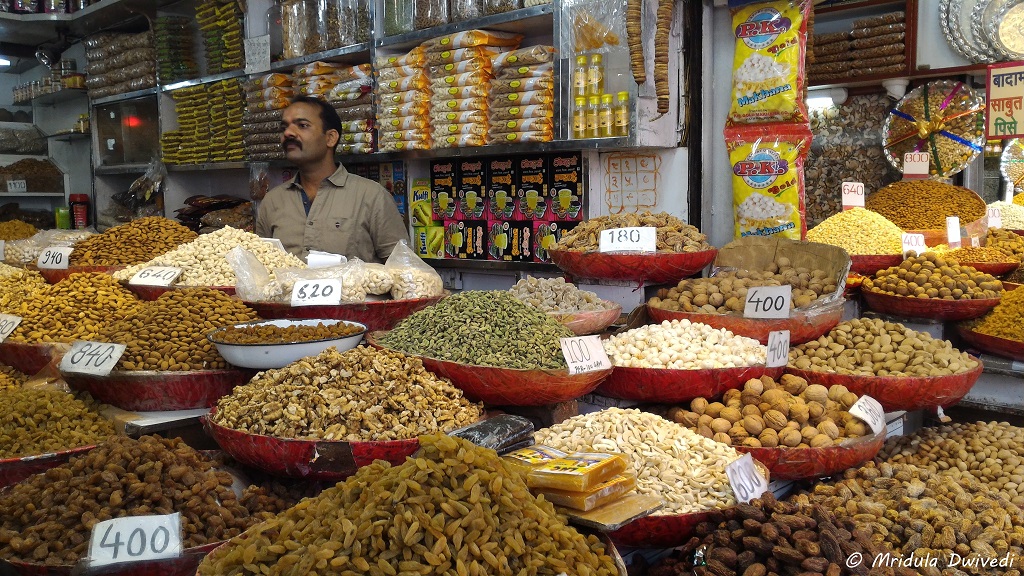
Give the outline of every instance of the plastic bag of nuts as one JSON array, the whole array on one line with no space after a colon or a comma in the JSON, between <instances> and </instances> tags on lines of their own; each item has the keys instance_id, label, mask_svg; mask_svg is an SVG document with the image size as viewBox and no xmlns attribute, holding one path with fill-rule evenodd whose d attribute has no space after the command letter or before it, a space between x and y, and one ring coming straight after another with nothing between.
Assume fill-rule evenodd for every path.
<instances>
[{"instance_id":1,"label":"plastic bag of nuts","mask_svg":"<svg viewBox=\"0 0 1024 576\"><path fill-rule=\"evenodd\" d=\"M903 42L905 37L905 32L886 34L884 35L857 39L850 42L852 48L857 49L872 48L882 46L891 45Z\"/></svg>"},{"instance_id":2,"label":"plastic bag of nuts","mask_svg":"<svg viewBox=\"0 0 1024 576\"><path fill-rule=\"evenodd\" d=\"M888 34L905 32L905 23L901 22L900 23L884 25L867 28L854 29L849 35L854 39L869 38Z\"/></svg>"},{"instance_id":3,"label":"plastic bag of nuts","mask_svg":"<svg viewBox=\"0 0 1024 576\"><path fill-rule=\"evenodd\" d=\"M437 297L443 294L443 282L438 273L420 259L404 242L399 242L385 263L385 267L391 272L393 281L391 292L392 298L399 300Z\"/></svg>"},{"instance_id":4,"label":"plastic bag of nuts","mask_svg":"<svg viewBox=\"0 0 1024 576\"><path fill-rule=\"evenodd\" d=\"M354 258L340 265L318 268L279 268L273 271L282 293L278 298L278 302L290 302L293 289L296 283L303 280L313 280L336 279L341 280L341 304L364 302L366 298L365 283L365 263L357 258Z\"/></svg>"},{"instance_id":5,"label":"plastic bag of nuts","mask_svg":"<svg viewBox=\"0 0 1024 576\"><path fill-rule=\"evenodd\" d=\"M851 26L855 29L875 27L890 24L901 23L905 21L906 15L904 11L896 11L884 15L866 18L854 21Z\"/></svg>"}]
</instances>

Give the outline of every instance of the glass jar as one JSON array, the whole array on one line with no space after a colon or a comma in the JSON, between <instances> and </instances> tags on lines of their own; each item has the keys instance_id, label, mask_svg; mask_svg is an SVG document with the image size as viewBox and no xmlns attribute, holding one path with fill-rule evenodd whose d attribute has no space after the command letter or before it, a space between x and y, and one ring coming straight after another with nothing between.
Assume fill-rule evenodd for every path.
<instances>
[{"instance_id":1,"label":"glass jar","mask_svg":"<svg viewBox=\"0 0 1024 576\"><path fill-rule=\"evenodd\" d=\"M416 0L383 0L384 10L383 29L385 36L392 36L407 33L414 30L415 4Z\"/></svg>"},{"instance_id":2,"label":"glass jar","mask_svg":"<svg viewBox=\"0 0 1024 576\"><path fill-rule=\"evenodd\" d=\"M317 7L316 29L321 39L322 50L329 50L351 44L348 35L349 28L342 18L342 5L345 0L317 0Z\"/></svg>"},{"instance_id":3,"label":"glass jar","mask_svg":"<svg viewBox=\"0 0 1024 576\"><path fill-rule=\"evenodd\" d=\"M521 0L484 0L484 11L486 15L501 13L522 8L522 4Z\"/></svg>"},{"instance_id":4,"label":"glass jar","mask_svg":"<svg viewBox=\"0 0 1024 576\"><path fill-rule=\"evenodd\" d=\"M304 50L308 33L307 22L307 3L303 0L288 0L282 6L282 33L284 58L289 59L296 58L305 54Z\"/></svg>"},{"instance_id":5,"label":"glass jar","mask_svg":"<svg viewBox=\"0 0 1024 576\"><path fill-rule=\"evenodd\" d=\"M355 44L371 41L373 24L370 17L369 4L369 0L343 0L342 7L342 21L344 25L348 27L348 31L349 43Z\"/></svg>"},{"instance_id":6,"label":"glass jar","mask_svg":"<svg viewBox=\"0 0 1024 576\"><path fill-rule=\"evenodd\" d=\"M484 13L484 4L485 0L451 0L451 19L455 21L461 21L469 19L481 17Z\"/></svg>"},{"instance_id":7,"label":"glass jar","mask_svg":"<svg viewBox=\"0 0 1024 576\"><path fill-rule=\"evenodd\" d=\"M282 59L284 53L282 21L282 7L280 2L274 2L266 13L266 32L269 37L271 57L271 61L277 61Z\"/></svg>"},{"instance_id":8,"label":"glass jar","mask_svg":"<svg viewBox=\"0 0 1024 576\"><path fill-rule=\"evenodd\" d=\"M416 30L435 27L449 23L449 7L448 0L415 0L414 21L414 25Z\"/></svg>"},{"instance_id":9,"label":"glass jar","mask_svg":"<svg viewBox=\"0 0 1024 576\"><path fill-rule=\"evenodd\" d=\"M44 11L47 13L67 13L68 9L67 0L44 0Z\"/></svg>"},{"instance_id":10,"label":"glass jar","mask_svg":"<svg viewBox=\"0 0 1024 576\"><path fill-rule=\"evenodd\" d=\"M70 11L73 12L83 10L90 5L90 0L71 0L70 5Z\"/></svg>"}]
</instances>

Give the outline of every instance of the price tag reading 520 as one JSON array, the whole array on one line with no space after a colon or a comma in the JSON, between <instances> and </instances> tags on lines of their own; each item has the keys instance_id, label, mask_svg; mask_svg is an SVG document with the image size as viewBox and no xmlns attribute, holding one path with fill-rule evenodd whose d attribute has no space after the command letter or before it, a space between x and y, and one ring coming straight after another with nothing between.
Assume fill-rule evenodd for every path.
<instances>
[{"instance_id":1,"label":"price tag reading 520","mask_svg":"<svg viewBox=\"0 0 1024 576\"><path fill-rule=\"evenodd\" d=\"M612 365L605 351L599 336L594 335L581 337L561 338L560 343L570 374L579 374L587 372L610 369Z\"/></svg>"},{"instance_id":2,"label":"price tag reading 520","mask_svg":"<svg viewBox=\"0 0 1024 576\"><path fill-rule=\"evenodd\" d=\"M601 232L599 239L599 252L657 252L657 230L653 227L630 227L626 228L607 229Z\"/></svg>"},{"instance_id":3,"label":"price tag reading 520","mask_svg":"<svg viewBox=\"0 0 1024 576\"><path fill-rule=\"evenodd\" d=\"M90 568L127 562L137 562L181 556L182 550L180 512L175 514L125 517L99 522L93 527L90 538L88 555Z\"/></svg>"},{"instance_id":4,"label":"price tag reading 520","mask_svg":"<svg viewBox=\"0 0 1024 576\"><path fill-rule=\"evenodd\" d=\"M306 280L296 282L292 292L291 303L292 307L302 306L325 305L339 305L342 297L342 284L340 279Z\"/></svg>"},{"instance_id":5,"label":"price tag reading 520","mask_svg":"<svg viewBox=\"0 0 1024 576\"><path fill-rule=\"evenodd\" d=\"M73 343L70 349L61 360L59 368L62 372L77 373L100 376L107 376L115 366L126 348L124 344L93 342L78 340Z\"/></svg>"},{"instance_id":6,"label":"price tag reading 520","mask_svg":"<svg viewBox=\"0 0 1024 576\"><path fill-rule=\"evenodd\" d=\"M761 496L768 488L768 481L755 466L753 459L749 453L726 466L726 473L737 500L741 503L747 503Z\"/></svg>"},{"instance_id":7,"label":"price tag reading 520","mask_svg":"<svg viewBox=\"0 0 1024 576\"><path fill-rule=\"evenodd\" d=\"M37 260L37 267L41 269L67 269L69 264L70 255L74 247L52 246L46 248L40 255Z\"/></svg>"},{"instance_id":8,"label":"price tag reading 520","mask_svg":"<svg viewBox=\"0 0 1024 576\"><path fill-rule=\"evenodd\" d=\"M790 307L792 295L792 286L787 285L771 286L752 287L748 289L743 316L749 318L788 318L790 314Z\"/></svg>"}]
</instances>

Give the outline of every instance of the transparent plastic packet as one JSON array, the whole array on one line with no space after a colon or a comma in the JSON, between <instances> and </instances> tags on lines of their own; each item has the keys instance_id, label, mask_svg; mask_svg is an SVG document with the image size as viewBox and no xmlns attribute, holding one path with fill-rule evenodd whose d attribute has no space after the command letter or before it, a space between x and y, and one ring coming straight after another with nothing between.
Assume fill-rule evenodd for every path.
<instances>
[{"instance_id":1,"label":"transparent plastic packet","mask_svg":"<svg viewBox=\"0 0 1024 576\"><path fill-rule=\"evenodd\" d=\"M379 139L381 144L400 141L404 142L419 141L429 141L430 137L430 132L426 129L412 129L408 130L398 130L388 131L382 130L379 134Z\"/></svg>"},{"instance_id":2,"label":"transparent plastic packet","mask_svg":"<svg viewBox=\"0 0 1024 576\"><path fill-rule=\"evenodd\" d=\"M854 60L878 58L886 56L905 55L905 45L902 41L895 44L855 50L850 52L849 57Z\"/></svg>"},{"instance_id":3,"label":"transparent plastic packet","mask_svg":"<svg viewBox=\"0 0 1024 576\"><path fill-rule=\"evenodd\" d=\"M456 22L479 17L484 16L484 0L450 0L451 19Z\"/></svg>"},{"instance_id":4,"label":"transparent plastic packet","mask_svg":"<svg viewBox=\"0 0 1024 576\"><path fill-rule=\"evenodd\" d=\"M493 107L489 109L490 117L490 121L532 118L553 118L554 112L553 105L546 104L540 105L517 106L507 107Z\"/></svg>"},{"instance_id":5,"label":"transparent plastic packet","mask_svg":"<svg viewBox=\"0 0 1024 576\"><path fill-rule=\"evenodd\" d=\"M431 124L430 117L423 115L418 115L414 116L395 117L384 119L380 122L379 128L382 133L386 131L397 131L418 130L425 131L429 129Z\"/></svg>"},{"instance_id":6,"label":"transparent plastic packet","mask_svg":"<svg viewBox=\"0 0 1024 576\"><path fill-rule=\"evenodd\" d=\"M270 187L269 178L269 173L270 167L268 163L262 162L254 162L249 164L249 196L251 200L262 200L268 192Z\"/></svg>"},{"instance_id":7,"label":"transparent plastic packet","mask_svg":"<svg viewBox=\"0 0 1024 576\"><path fill-rule=\"evenodd\" d=\"M423 68L419 66L398 66L380 69L376 73L376 78L378 82L386 82L394 80L399 80L406 77L415 76L423 73Z\"/></svg>"},{"instance_id":8,"label":"transparent plastic packet","mask_svg":"<svg viewBox=\"0 0 1024 576\"><path fill-rule=\"evenodd\" d=\"M428 103L432 100L429 91L423 90L410 90L408 91L383 94L378 93L378 105L384 107L389 107L411 103Z\"/></svg>"},{"instance_id":9,"label":"transparent plastic packet","mask_svg":"<svg viewBox=\"0 0 1024 576\"><path fill-rule=\"evenodd\" d=\"M891 46L895 44L904 42L905 36L905 32L900 32L865 38L856 39L851 41L851 48L856 49L861 49L874 48L884 46Z\"/></svg>"},{"instance_id":10,"label":"transparent plastic packet","mask_svg":"<svg viewBox=\"0 0 1024 576\"><path fill-rule=\"evenodd\" d=\"M431 112L427 121L426 126L428 127L432 124L441 125L439 124L451 124L483 123L488 121L489 115L487 111L482 110L450 111L444 109Z\"/></svg>"},{"instance_id":11,"label":"transparent plastic packet","mask_svg":"<svg viewBox=\"0 0 1024 576\"><path fill-rule=\"evenodd\" d=\"M245 98L246 102L257 102L267 100L273 100L283 98L291 98L294 94L294 90L290 87L278 87L276 86L258 90L245 92Z\"/></svg>"},{"instance_id":12,"label":"transparent plastic packet","mask_svg":"<svg viewBox=\"0 0 1024 576\"><path fill-rule=\"evenodd\" d=\"M431 39L421 44L427 52L440 51L478 46L508 47L513 49L518 46L524 36L516 33L482 30L469 30Z\"/></svg>"},{"instance_id":13,"label":"transparent plastic packet","mask_svg":"<svg viewBox=\"0 0 1024 576\"><path fill-rule=\"evenodd\" d=\"M851 56L851 52L843 52L839 53L823 56L817 56L814 58L813 65L824 64L836 62L841 62L850 60Z\"/></svg>"},{"instance_id":14,"label":"transparent plastic packet","mask_svg":"<svg viewBox=\"0 0 1024 576\"><path fill-rule=\"evenodd\" d=\"M432 128L432 134L434 138L444 137L451 135L474 135L483 136L487 134L488 130L487 123L479 123L455 124L434 124Z\"/></svg>"},{"instance_id":15,"label":"transparent plastic packet","mask_svg":"<svg viewBox=\"0 0 1024 576\"><path fill-rule=\"evenodd\" d=\"M354 83L347 83L335 86L326 92L325 99L329 102L343 102L356 100L361 97L372 92L372 87L368 84L362 84L357 81Z\"/></svg>"},{"instance_id":16,"label":"transparent plastic packet","mask_svg":"<svg viewBox=\"0 0 1024 576\"><path fill-rule=\"evenodd\" d=\"M474 98L487 98L490 94L489 84L477 84L462 86L450 86L444 85L436 87L432 86L430 89L433 97L441 97L447 99L455 99L460 100Z\"/></svg>"},{"instance_id":17,"label":"transparent plastic packet","mask_svg":"<svg viewBox=\"0 0 1024 576\"><path fill-rule=\"evenodd\" d=\"M609 2L598 2L585 3L581 2L572 6L570 11L571 17L563 19L562 25L563 33L568 34L572 40L571 45L576 53L599 50L614 46L619 46L626 37L624 11L625 5Z\"/></svg>"},{"instance_id":18,"label":"transparent plastic packet","mask_svg":"<svg viewBox=\"0 0 1024 576\"><path fill-rule=\"evenodd\" d=\"M851 43L848 39L844 41L838 41L821 45L815 44L812 48L812 52L815 58L819 58L828 55L848 52L851 47Z\"/></svg>"},{"instance_id":19,"label":"transparent plastic packet","mask_svg":"<svg viewBox=\"0 0 1024 576\"><path fill-rule=\"evenodd\" d=\"M359 143L372 144L374 140L373 132L365 132L343 133L340 135L339 142L346 144L352 144Z\"/></svg>"},{"instance_id":20,"label":"transparent plastic packet","mask_svg":"<svg viewBox=\"0 0 1024 576\"><path fill-rule=\"evenodd\" d=\"M278 297L278 301L284 303L291 301L291 294L297 282L305 280L316 280L337 279L341 281L341 304L361 303L366 300L365 283L365 263L357 258L353 258L339 265L315 268L276 268L273 273L282 290L282 294Z\"/></svg>"},{"instance_id":21,"label":"transparent plastic packet","mask_svg":"<svg viewBox=\"0 0 1024 576\"><path fill-rule=\"evenodd\" d=\"M414 150L427 150L431 148L431 142L428 140L420 140L418 141L404 141L380 142L378 147L380 152L396 152Z\"/></svg>"},{"instance_id":22,"label":"transparent plastic packet","mask_svg":"<svg viewBox=\"0 0 1024 576\"><path fill-rule=\"evenodd\" d=\"M360 106L372 105L373 98L372 91L343 93L340 99L328 99L329 104L337 110L341 114L340 109L349 108Z\"/></svg>"},{"instance_id":23,"label":"transparent plastic packet","mask_svg":"<svg viewBox=\"0 0 1024 576\"><path fill-rule=\"evenodd\" d=\"M400 241L395 247L384 265L392 273L393 285L391 291L392 298L399 300L437 297L442 295L444 290L442 279L435 270L425 263L404 241Z\"/></svg>"},{"instance_id":24,"label":"transparent plastic packet","mask_svg":"<svg viewBox=\"0 0 1024 576\"><path fill-rule=\"evenodd\" d=\"M849 32L834 32L836 33L816 34L812 35L812 42L815 48L815 52L817 52L817 48L824 45L849 40Z\"/></svg>"},{"instance_id":25,"label":"transparent plastic packet","mask_svg":"<svg viewBox=\"0 0 1024 576\"><path fill-rule=\"evenodd\" d=\"M246 135L269 133L280 134L280 120L275 121L271 121L252 123L243 123L241 126L242 133Z\"/></svg>"},{"instance_id":26,"label":"transparent plastic packet","mask_svg":"<svg viewBox=\"0 0 1024 576\"><path fill-rule=\"evenodd\" d=\"M476 110L483 111L487 111L489 107L489 99L483 97L463 99L456 99L451 97L446 94L436 94L429 100L432 105L431 113L443 111L471 111Z\"/></svg>"},{"instance_id":27,"label":"transparent plastic packet","mask_svg":"<svg viewBox=\"0 0 1024 576\"><path fill-rule=\"evenodd\" d=\"M425 53L424 64L429 67L443 66L447 64L483 58L490 60L502 52L499 47L481 46L474 46L465 48L453 49Z\"/></svg>"},{"instance_id":28,"label":"transparent plastic packet","mask_svg":"<svg viewBox=\"0 0 1024 576\"><path fill-rule=\"evenodd\" d=\"M530 66L551 63L554 61L556 53L553 46L549 46L539 45L502 52L492 58L492 64L495 70L501 69L510 66Z\"/></svg>"},{"instance_id":29,"label":"transparent plastic packet","mask_svg":"<svg viewBox=\"0 0 1024 576\"><path fill-rule=\"evenodd\" d=\"M552 118L544 117L539 118L517 119L493 121L489 122L489 132L494 133L519 132L553 132L553 122Z\"/></svg>"},{"instance_id":30,"label":"transparent plastic packet","mask_svg":"<svg viewBox=\"0 0 1024 576\"><path fill-rule=\"evenodd\" d=\"M901 63L887 66L856 68L851 70L851 73L857 76L870 75L893 74L902 72L906 70L906 63Z\"/></svg>"},{"instance_id":31,"label":"transparent plastic packet","mask_svg":"<svg viewBox=\"0 0 1024 576\"><path fill-rule=\"evenodd\" d=\"M404 77L397 79L384 82L378 82L378 91L382 93L392 93L409 91L414 90L424 90L430 86L430 81L426 74L421 73L416 75Z\"/></svg>"},{"instance_id":32,"label":"transparent plastic packet","mask_svg":"<svg viewBox=\"0 0 1024 576\"><path fill-rule=\"evenodd\" d=\"M360 119L362 120L342 121L342 133L356 133L365 132L372 129L373 125L373 121L366 119Z\"/></svg>"},{"instance_id":33,"label":"transparent plastic packet","mask_svg":"<svg viewBox=\"0 0 1024 576\"><path fill-rule=\"evenodd\" d=\"M338 114L340 119L344 122L350 121L371 120L373 119L373 107L371 103L367 103L349 107L335 108L335 110Z\"/></svg>"},{"instance_id":34,"label":"transparent plastic packet","mask_svg":"<svg viewBox=\"0 0 1024 576\"><path fill-rule=\"evenodd\" d=\"M281 137L279 131L274 133L267 132L245 135L243 138L243 145L250 146L264 144L279 144Z\"/></svg>"},{"instance_id":35,"label":"transparent plastic packet","mask_svg":"<svg viewBox=\"0 0 1024 576\"><path fill-rule=\"evenodd\" d=\"M904 64L906 60L905 54L901 53L888 56L884 56L876 58L859 59L855 61L857 68L875 68L892 66L893 65Z\"/></svg>"},{"instance_id":36,"label":"transparent plastic packet","mask_svg":"<svg viewBox=\"0 0 1024 576\"><path fill-rule=\"evenodd\" d=\"M540 90L536 91L517 92L495 95L491 98L491 105L495 107L501 108L532 105L552 105L554 101L554 94L552 90Z\"/></svg>"},{"instance_id":37,"label":"transparent plastic packet","mask_svg":"<svg viewBox=\"0 0 1024 576\"><path fill-rule=\"evenodd\" d=\"M369 295L379 296L389 294L393 286L393 277L391 272L384 264L372 263L365 263L364 266L365 275L364 280L364 291Z\"/></svg>"},{"instance_id":38,"label":"transparent plastic packet","mask_svg":"<svg viewBox=\"0 0 1024 576\"><path fill-rule=\"evenodd\" d=\"M339 73L351 68L351 65L338 63L315 61L294 69L293 73L293 77L308 76L314 76Z\"/></svg>"},{"instance_id":39,"label":"transparent plastic packet","mask_svg":"<svg viewBox=\"0 0 1024 576\"><path fill-rule=\"evenodd\" d=\"M292 78L289 74L274 73L260 76L244 82L242 84L243 89L248 92L249 91L261 90L273 87L286 87L292 85Z\"/></svg>"},{"instance_id":40,"label":"transparent plastic packet","mask_svg":"<svg viewBox=\"0 0 1024 576\"><path fill-rule=\"evenodd\" d=\"M428 73L433 80L444 77L461 75L472 72L491 73L492 66L490 58L481 56L462 60L455 62L451 62L428 67Z\"/></svg>"},{"instance_id":41,"label":"transparent plastic packet","mask_svg":"<svg viewBox=\"0 0 1024 576\"><path fill-rule=\"evenodd\" d=\"M487 144L487 136L471 134L463 135L449 135L433 139L433 148L451 148L474 147L483 146Z\"/></svg>"},{"instance_id":42,"label":"transparent plastic packet","mask_svg":"<svg viewBox=\"0 0 1024 576\"><path fill-rule=\"evenodd\" d=\"M322 98L338 86L332 79L327 78L322 80L317 80L294 87L297 95L302 95Z\"/></svg>"},{"instance_id":43,"label":"transparent plastic packet","mask_svg":"<svg viewBox=\"0 0 1024 576\"><path fill-rule=\"evenodd\" d=\"M553 77L547 77L546 76L531 78L497 79L491 82L490 89L492 94L502 94L516 92L541 91L546 90L553 90L554 86L554 81Z\"/></svg>"},{"instance_id":44,"label":"transparent plastic packet","mask_svg":"<svg viewBox=\"0 0 1024 576\"><path fill-rule=\"evenodd\" d=\"M355 143L351 144L339 144L337 149L339 154L368 154L376 152L375 145L368 143Z\"/></svg>"},{"instance_id":45,"label":"transparent plastic packet","mask_svg":"<svg viewBox=\"0 0 1024 576\"><path fill-rule=\"evenodd\" d=\"M897 11L886 14L855 20L852 24L852 28L856 29L873 27L904 22L906 19L906 15L905 11Z\"/></svg>"},{"instance_id":46,"label":"transparent plastic packet","mask_svg":"<svg viewBox=\"0 0 1024 576\"><path fill-rule=\"evenodd\" d=\"M851 31L850 35L854 40L879 36L895 33L905 32L906 26L902 21L898 23L876 26L868 28L858 28Z\"/></svg>"},{"instance_id":47,"label":"transparent plastic packet","mask_svg":"<svg viewBox=\"0 0 1024 576\"><path fill-rule=\"evenodd\" d=\"M816 63L809 66L808 71L809 74L819 74L823 73L828 74L834 74L844 72L850 70L854 65L854 63L850 61L840 61L836 62L826 63L820 64Z\"/></svg>"},{"instance_id":48,"label":"transparent plastic packet","mask_svg":"<svg viewBox=\"0 0 1024 576\"><path fill-rule=\"evenodd\" d=\"M398 66L422 67L426 61L425 54L425 50L422 46L418 46L407 53L403 55L391 56L378 56L374 61L374 68L379 69Z\"/></svg>"}]
</instances>

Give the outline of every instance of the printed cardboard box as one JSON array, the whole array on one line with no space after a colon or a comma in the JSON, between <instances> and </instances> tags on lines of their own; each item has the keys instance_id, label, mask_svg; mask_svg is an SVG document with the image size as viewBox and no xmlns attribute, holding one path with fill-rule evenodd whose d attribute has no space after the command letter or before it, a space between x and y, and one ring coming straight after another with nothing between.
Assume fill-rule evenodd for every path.
<instances>
[{"instance_id":1,"label":"printed cardboard box","mask_svg":"<svg viewBox=\"0 0 1024 576\"><path fill-rule=\"evenodd\" d=\"M455 195L456 179L456 159L451 159L430 161L430 179L432 210L432 220L439 221L454 219L457 206Z\"/></svg>"},{"instance_id":2,"label":"printed cardboard box","mask_svg":"<svg viewBox=\"0 0 1024 576\"><path fill-rule=\"evenodd\" d=\"M532 261L534 249L533 242L533 223L529 221L490 220L488 240L490 260L510 262L525 262Z\"/></svg>"}]
</instances>

